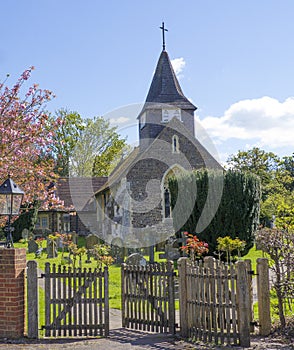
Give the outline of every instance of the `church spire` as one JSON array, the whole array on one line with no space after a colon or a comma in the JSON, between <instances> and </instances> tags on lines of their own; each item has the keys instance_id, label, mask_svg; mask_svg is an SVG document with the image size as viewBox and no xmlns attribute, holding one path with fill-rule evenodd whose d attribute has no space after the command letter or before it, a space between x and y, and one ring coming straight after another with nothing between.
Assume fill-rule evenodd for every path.
<instances>
[{"instance_id":1,"label":"church spire","mask_svg":"<svg viewBox=\"0 0 294 350\"><path fill-rule=\"evenodd\" d=\"M146 99L146 103L161 103L174 105L182 109L196 110L196 108L185 96L181 88L173 68L167 52L163 50L159 58L149 91Z\"/></svg>"}]
</instances>

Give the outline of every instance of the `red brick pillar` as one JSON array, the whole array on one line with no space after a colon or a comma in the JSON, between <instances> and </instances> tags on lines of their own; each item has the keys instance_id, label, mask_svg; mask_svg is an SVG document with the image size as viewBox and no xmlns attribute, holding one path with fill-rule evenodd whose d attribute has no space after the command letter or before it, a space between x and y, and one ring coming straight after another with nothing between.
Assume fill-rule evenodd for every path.
<instances>
[{"instance_id":1,"label":"red brick pillar","mask_svg":"<svg viewBox=\"0 0 294 350\"><path fill-rule=\"evenodd\" d=\"M24 336L25 318L25 279L26 257L26 249L0 248L0 338L18 338Z\"/></svg>"}]
</instances>

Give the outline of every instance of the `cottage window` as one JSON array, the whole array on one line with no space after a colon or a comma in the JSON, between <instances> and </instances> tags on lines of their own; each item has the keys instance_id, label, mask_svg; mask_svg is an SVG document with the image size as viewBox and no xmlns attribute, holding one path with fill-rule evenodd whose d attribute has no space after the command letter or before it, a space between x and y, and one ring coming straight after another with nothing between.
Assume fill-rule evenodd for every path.
<instances>
[{"instance_id":1,"label":"cottage window","mask_svg":"<svg viewBox=\"0 0 294 350\"><path fill-rule=\"evenodd\" d=\"M41 220L41 227L43 228L47 228L48 226L48 218L46 217L42 217Z\"/></svg>"},{"instance_id":2,"label":"cottage window","mask_svg":"<svg viewBox=\"0 0 294 350\"><path fill-rule=\"evenodd\" d=\"M36 228L44 229L45 228L49 228L48 219L48 217L43 215L44 216L39 216L36 223Z\"/></svg>"}]
</instances>

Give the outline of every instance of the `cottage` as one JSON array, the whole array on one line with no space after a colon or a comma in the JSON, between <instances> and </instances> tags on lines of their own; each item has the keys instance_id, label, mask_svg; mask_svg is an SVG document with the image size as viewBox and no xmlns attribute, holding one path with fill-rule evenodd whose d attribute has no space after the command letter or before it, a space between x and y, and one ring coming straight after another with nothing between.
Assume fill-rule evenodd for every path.
<instances>
[{"instance_id":1,"label":"cottage","mask_svg":"<svg viewBox=\"0 0 294 350\"><path fill-rule=\"evenodd\" d=\"M107 178L103 177L95 177L93 178L59 178L54 187L54 196L60 204L58 206L54 205L45 208L41 207L38 213L37 221L34 232L37 235L43 236L53 232L66 233L75 231L78 235L86 235L91 232L97 233L96 225L97 227L96 202L93 194L106 182Z\"/></svg>"}]
</instances>

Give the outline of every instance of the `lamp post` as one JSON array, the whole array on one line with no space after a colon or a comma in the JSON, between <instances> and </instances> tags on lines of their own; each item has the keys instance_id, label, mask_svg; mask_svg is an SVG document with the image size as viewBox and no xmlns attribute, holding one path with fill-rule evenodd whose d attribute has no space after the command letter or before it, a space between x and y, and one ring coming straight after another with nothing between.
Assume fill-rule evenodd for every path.
<instances>
[{"instance_id":1,"label":"lamp post","mask_svg":"<svg viewBox=\"0 0 294 350\"><path fill-rule=\"evenodd\" d=\"M8 179L4 181L0 187L0 215L8 216L8 220L7 224L5 228L6 236L6 241L5 246L8 248L13 247L13 241L11 231L12 233L11 222L11 216L19 214L20 207L23 199L24 193L14 182L8 175Z\"/></svg>"}]
</instances>

